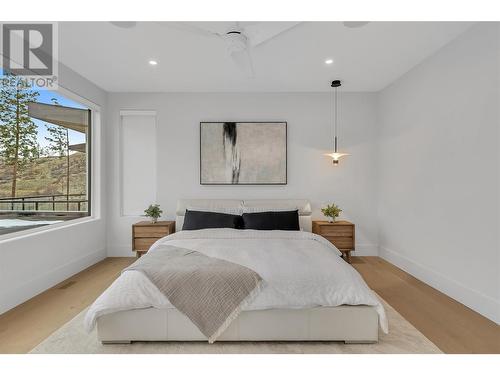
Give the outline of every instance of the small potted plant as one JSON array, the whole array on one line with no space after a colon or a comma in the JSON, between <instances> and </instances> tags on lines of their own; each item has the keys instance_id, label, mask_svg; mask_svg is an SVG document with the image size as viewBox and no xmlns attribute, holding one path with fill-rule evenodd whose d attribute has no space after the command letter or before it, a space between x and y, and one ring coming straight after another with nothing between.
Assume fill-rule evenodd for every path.
<instances>
[{"instance_id":1,"label":"small potted plant","mask_svg":"<svg viewBox=\"0 0 500 375\"><path fill-rule=\"evenodd\" d=\"M327 205L326 207L321 209L322 213L328 218L328 222L334 222L337 217L339 216L342 211L338 206L333 203L331 205Z\"/></svg>"},{"instance_id":2,"label":"small potted plant","mask_svg":"<svg viewBox=\"0 0 500 375\"><path fill-rule=\"evenodd\" d=\"M144 211L146 216L151 218L151 222L154 224L156 223L158 219L161 215L163 211L160 209L160 205L156 204L152 204Z\"/></svg>"}]
</instances>

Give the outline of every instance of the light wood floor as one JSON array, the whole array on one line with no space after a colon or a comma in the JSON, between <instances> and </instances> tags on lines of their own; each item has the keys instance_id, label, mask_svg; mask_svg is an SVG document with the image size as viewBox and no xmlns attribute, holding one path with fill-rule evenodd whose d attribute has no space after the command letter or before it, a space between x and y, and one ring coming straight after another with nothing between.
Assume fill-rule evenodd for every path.
<instances>
[{"instance_id":1,"label":"light wood floor","mask_svg":"<svg viewBox=\"0 0 500 375\"><path fill-rule=\"evenodd\" d=\"M487 319L418 280L379 257L353 257L353 265L362 275L370 287L374 290L445 353L500 353L500 327ZM94 301L97 296L103 292L119 274L121 270L134 261L134 258L108 258L87 269L0 316L0 353L26 353Z\"/></svg>"},{"instance_id":2,"label":"light wood floor","mask_svg":"<svg viewBox=\"0 0 500 375\"><path fill-rule=\"evenodd\" d=\"M65 323L70 320L94 301L119 275L121 270L133 262L136 258L106 258L106 259L90 267L46 291L40 294L0 316L0 353L27 353Z\"/></svg>"},{"instance_id":3,"label":"light wood floor","mask_svg":"<svg viewBox=\"0 0 500 375\"><path fill-rule=\"evenodd\" d=\"M500 326L489 320L458 302L424 283L379 257L356 257L353 261L353 265L363 277L368 285L414 326L445 353L500 353Z\"/></svg>"}]
</instances>

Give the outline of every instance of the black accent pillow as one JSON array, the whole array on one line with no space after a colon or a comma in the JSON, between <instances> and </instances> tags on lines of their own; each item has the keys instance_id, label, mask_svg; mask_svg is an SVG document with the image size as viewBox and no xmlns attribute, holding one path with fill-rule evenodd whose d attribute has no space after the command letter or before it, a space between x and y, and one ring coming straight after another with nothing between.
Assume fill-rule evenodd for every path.
<instances>
[{"instance_id":1,"label":"black accent pillow","mask_svg":"<svg viewBox=\"0 0 500 375\"><path fill-rule=\"evenodd\" d=\"M194 230L212 228L228 228L239 229L242 227L242 223L241 216L229 214L213 212L197 211L186 210L182 230Z\"/></svg>"},{"instance_id":2,"label":"black accent pillow","mask_svg":"<svg viewBox=\"0 0 500 375\"><path fill-rule=\"evenodd\" d=\"M242 216L244 229L269 230L291 230L296 231L300 230L298 210L294 210L292 211L276 211L252 213L244 213Z\"/></svg>"}]
</instances>

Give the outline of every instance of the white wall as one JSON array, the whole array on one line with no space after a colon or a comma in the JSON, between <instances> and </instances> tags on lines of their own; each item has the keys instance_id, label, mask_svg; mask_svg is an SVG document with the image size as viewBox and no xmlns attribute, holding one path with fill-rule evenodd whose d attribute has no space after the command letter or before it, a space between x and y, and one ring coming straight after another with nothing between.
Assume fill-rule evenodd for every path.
<instances>
[{"instance_id":1,"label":"white wall","mask_svg":"<svg viewBox=\"0 0 500 375\"><path fill-rule=\"evenodd\" d=\"M94 129L94 134L98 142L93 145L94 157L94 169L97 174L94 179L95 187L94 197L96 204L96 214L98 218L81 223L72 223L67 226L58 228L49 228L41 232L30 234L19 233L20 237L0 241L0 313L6 311L102 259L106 256L105 241L105 208L101 203L99 191L104 189L102 176L104 166L102 160L98 160L102 144L101 129ZM59 66L59 82L60 86L104 108L106 103L106 93L82 77L64 66ZM103 120L106 113L101 113Z\"/></svg>"},{"instance_id":2,"label":"white wall","mask_svg":"<svg viewBox=\"0 0 500 375\"><path fill-rule=\"evenodd\" d=\"M343 97L341 136L341 147L353 154L343 159L339 167L335 168L330 159L322 154L331 150L332 142L331 117L331 96L327 93L227 93L170 93L166 94L110 94L108 98L108 187L108 256L131 256L131 225L140 217L120 217L119 129L119 110L153 110L157 112L157 199L164 211L164 218L174 219L177 199L184 198L305 198L312 200L315 218L322 218L319 209L324 203L334 201L345 210L344 217L356 223L356 253L376 255L377 249L376 203L375 180L376 172L375 113L375 95L368 93L346 93ZM288 121L288 184L284 186L200 186L199 181L199 121L219 121L222 120ZM143 151L138 149L131 151L138 155Z\"/></svg>"},{"instance_id":3,"label":"white wall","mask_svg":"<svg viewBox=\"0 0 500 375\"><path fill-rule=\"evenodd\" d=\"M481 24L475 26L381 92L379 96L378 109L379 134L378 199L380 255L410 273L491 319L500 322L499 295L500 282L499 251L499 87L500 83L499 24Z\"/></svg>"}]
</instances>

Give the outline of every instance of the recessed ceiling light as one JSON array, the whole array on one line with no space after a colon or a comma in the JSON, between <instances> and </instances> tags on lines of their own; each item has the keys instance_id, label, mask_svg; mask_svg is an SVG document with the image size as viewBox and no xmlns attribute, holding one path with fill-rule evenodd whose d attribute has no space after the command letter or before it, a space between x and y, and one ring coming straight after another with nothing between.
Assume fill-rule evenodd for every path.
<instances>
[{"instance_id":1,"label":"recessed ceiling light","mask_svg":"<svg viewBox=\"0 0 500 375\"><path fill-rule=\"evenodd\" d=\"M333 64L333 59L326 59L325 61L325 65L326 64L328 65Z\"/></svg>"},{"instance_id":2,"label":"recessed ceiling light","mask_svg":"<svg viewBox=\"0 0 500 375\"><path fill-rule=\"evenodd\" d=\"M149 60L149 64L153 66L157 65L159 63L155 60Z\"/></svg>"}]
</instances>

